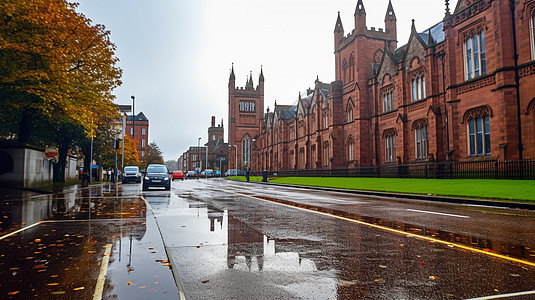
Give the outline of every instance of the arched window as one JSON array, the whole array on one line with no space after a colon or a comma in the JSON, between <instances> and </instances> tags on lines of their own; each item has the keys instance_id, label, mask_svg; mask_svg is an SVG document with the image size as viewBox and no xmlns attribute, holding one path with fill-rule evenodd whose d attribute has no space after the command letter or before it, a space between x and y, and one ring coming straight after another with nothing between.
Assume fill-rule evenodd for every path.
<instances>
[{"instance_id":1,"label":"arched window","mask_svg":"<svg viewBox=\"0 0 535 300\"><path fill-rule=\"evenodd\" d=\"M242 140L242 166L247 166L250 164L251 154L251 140L249 136L247 134Z\"/></svg>"},{"instance_id":2,"label":"arched window","mask_svg":"<svg viewBox=\"0 0 535 300\"><path fill-rule=\"evenodd\" d=\"M465 80L471 79L482 75L486 74L486 62L485 43L484 30L481 30L468 37L464 43L464 49L463 53L464 57L465 73Z\"/></svg>"},{"instance_id":3,"label":"arched window","mask_svg":"<svg viewBox=\"0 0 535 300\"><path fill-rule=\"evenodd\" d=\"M425 84L425 76L422 74L413 77L412 82L412 102L427 98L426 97Z\"/></svg>"},{"instance_id":4,"label":"arched window","mask_svg":"<svg viewBox=\"0 0 535 300\"><path fill-rule=\"evenodd\" d=\"M396 133L395 129L388 129L383 132L383 137L385 141L385 161L388 162L395 162L396 154Z\"/></svg>"},{"instance_id":5,"label":"arched window","mask_svg":"<svg viewBox=\"0 0 535 300\"><path fill-rule=\"evenodd\" d=\"M389 89L383 93L383 112L388 112L394 110L394 93L393 88L391 88Z\"/></svg>"},{"instance_id":6,"label":"arched window","mask_svg":"<svg viewBox=\"0 0 535 300\"><path fill-rule=\"evenodd\" d=\"M428 154L428 128L427 121L424 119L413 122L413 129L415 132L415 153L416 159L423 159L427 158Z\"/></svg>"},{"instance_id":7,"label":"arched window","mask_svg":"<svg viewBox=\"0 0 535 300\"><path fill-rule=\"evenodd\" d=\"M535 60L535 10L534 8L531 12L530 23L530 31L531 49L531 56L532 60Z\"/></svg>"},{"instance_id":8,"label":"arched window","mask_svg":"<svg viewBox=\"0 0 535 300\"><path fill-rule=\"evenodd\" d=\"M348 106L347 115L347 122L352 122L353 120L353 109L351 105Z\"/></svg>"},{"instance_id":9,"label":"arched window","mask_svg":"<svg viewBox=\"0 0 535 300\"><path fill-rule=\"evenodd\" d=\"M354 159L354 142L352 137L350 137L348 141L347 148L347 160L349 161L353 161Z\"/></svg>"},{"instance_id":10,"label":"arched window","mask_svg":"<svg viewBox=\"0 0 535 300\"><path fill-rule=\"evenodd\" d=\"M477 108L467 112L465 115L465 119L467 124L467 143L468 149L467 149L469 156L485 156L491 154L491 147L490 124L490 115L488 107L484 107L480 108Z\"/></svg>"}]
</instances>

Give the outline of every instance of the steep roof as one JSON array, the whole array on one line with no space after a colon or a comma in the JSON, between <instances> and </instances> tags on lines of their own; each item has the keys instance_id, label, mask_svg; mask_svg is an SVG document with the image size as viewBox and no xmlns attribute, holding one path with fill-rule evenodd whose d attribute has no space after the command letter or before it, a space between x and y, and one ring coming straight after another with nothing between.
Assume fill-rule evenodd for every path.
<instances>
[{"instance_id":1,"label":"steep roof","mask_svg":"<svg viewBox=\"0 0 535 300\"><path fill-rule=\"evenodd\" d=\"M135 121L149 121L147 117L142 113L144 112L141 112L135 116ZM128 115L127 118L128 121L132 121L133 120L133 116L132 115Z\"/></svg>"}]
</instances>

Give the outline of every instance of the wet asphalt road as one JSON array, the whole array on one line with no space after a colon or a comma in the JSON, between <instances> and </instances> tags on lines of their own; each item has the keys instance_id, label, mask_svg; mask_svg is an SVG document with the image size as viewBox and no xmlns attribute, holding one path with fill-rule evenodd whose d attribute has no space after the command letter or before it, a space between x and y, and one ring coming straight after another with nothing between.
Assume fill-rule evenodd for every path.
<instances>
[{"instance_id":1,"label":"wet asphalt road","mask_svg":"<svg viewBox=\"0 0 535 300\"><path fill-rule=\"evenodd\" d=\"M203 180L174 181L172 191L154 190L142 193L138 184L73 189L54 195L23 194L15 196L25 201L13 201L9 196L0 198L1 227L0 242L0 297L8 299L91 299L95 293L104 258L110 258L103 282L102 299L389 299L463 299L535 291L535 213L530 211L410 201L269 186L258 184L211 179ZM534 293L505 299L534 299ZM6 237L7 233L35 224L21 232Z\"/></svg>"}]
</instances>

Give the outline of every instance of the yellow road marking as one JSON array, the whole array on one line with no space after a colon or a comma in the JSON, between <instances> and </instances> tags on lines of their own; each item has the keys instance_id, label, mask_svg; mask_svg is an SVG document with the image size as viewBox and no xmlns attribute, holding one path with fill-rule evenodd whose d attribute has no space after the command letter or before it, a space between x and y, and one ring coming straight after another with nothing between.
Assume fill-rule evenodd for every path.
<instances>
[{"instance_id":1,"label":"yellow road marking","mask_svg":"<svg viewBox=\"0 0 535 300\"><path fill-rule=\"evenodd\" d=\"M107 270L111 252L112 244L107 244L105 247L105 251L97 281L97 283L93 297L93 300L101 300L102 298L104 284L106 277Z\"/></svg>"},{"instance_id":2,"label":"yellow road marking","mask_svg":"<svg viewBox=\"0 0 535 300\"><path fill-rule=\"evenodd\" d=\"M426 236L419 235L395 229L379 225L373 224L358 220L348 218L327 213L308 209L272 201L249 195L239 193L235 193L238 195L272 203L275 203L280 205L302 210L328 216L347 221L363 225L374 228L391 232L421 239L446 245L455 247L466 250L511 261L535 267L535 263L524 260L518 259L495 253L486 251L456 243L441 240Z\"/></svg>"}]
</instances>

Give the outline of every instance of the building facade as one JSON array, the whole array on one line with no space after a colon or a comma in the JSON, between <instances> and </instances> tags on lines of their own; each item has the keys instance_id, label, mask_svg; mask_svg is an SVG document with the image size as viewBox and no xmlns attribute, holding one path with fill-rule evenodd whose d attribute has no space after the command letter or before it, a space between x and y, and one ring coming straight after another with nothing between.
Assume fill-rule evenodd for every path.
<instances>
[{"instance_id":1,"label":"building facade","mask_svg":"<svg viewBox=\"0 0 535 300\"><path fill-rule=\"evenodd\" d=\"M139 157L140 164L142 165L146 164L148 147L149 141L149 121L142 111L134 117L134 115L128 115L126 122L126 134L131 138L135 138L137 145L137 150Z\"/></svg>"},{"instance_id":2,"label":"building facade","mask_svg":"<svg viewBox=\"0 0 535 300\"><path fill-rule=\"evenodd\" d=\"M253 140L250 166L254 171L267 170L272 171L283 170L328 169L450 161L514 160L535 157L535 0L515 0L513 7L508 0L459 0L453 12L445 0L446 15L436 25L422 31L417 31L415 20L411 26L411 33L407 44L397 47L397 21L395 11L390 1L386 9L384 29L367 28L364 1L358 0L354 15L355 29L346 34L339 14L334 27L335 80L328 85L316 78L315 87L299 97L297 105L288 106L275 104L273 111L267 110L258 125L252 123L244 130L236 105L248 97L235 94L233 69L229 81L229 118L235 118L229 127L230 144L237 144L242 168L248 164L242 153L244 136L248 135ZM263 77L261 73L261 98L263 103ZM249 85L249 93L260 92Z\"/></svg>"},{"instance_id":3,"label":"building facade","mask_svg":"<svg viewBox=\"0 0 535 300\"><path fill-rule=\"evenodd\" d=\"M228 87L229 91L229 100L228 104L229 120L229 126L228 143L229 145L228 158L234 158L227 162L230 169L242 169L252 166L253 147L255 142L255 138L261 134L262 130L264 115L263 111L264 105L264 76L261 68L259 78L259 83L255 89L253 81L252 74L247 78L245 87L236 87L236 80L234 72L234 67L232 66Z\"/></svg>"},{"instance_id":4,"label":"building facade","mask_svg":"<svg viewBox=\"0 0 535 300\"><path fill-rule=\"evenodd\" d=\"M208 129L208 142L204 144L204 146L191 147L178 158L178 166L183 172L192 171L196 171L200 172L206 169L218 170L224 173L228 166L228 160L229 144L224 142L224 132L223 119L221 123L216 125L215 120L215 116L211 116L211 125Z\"/></svg>"}]
</instances>

